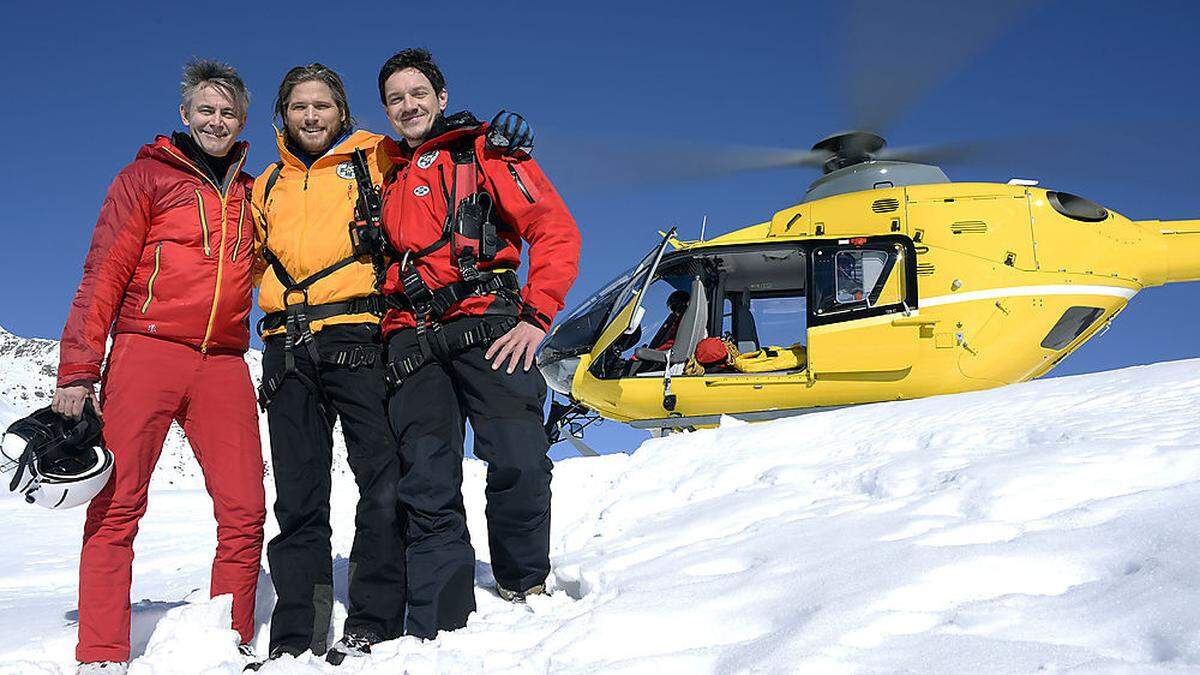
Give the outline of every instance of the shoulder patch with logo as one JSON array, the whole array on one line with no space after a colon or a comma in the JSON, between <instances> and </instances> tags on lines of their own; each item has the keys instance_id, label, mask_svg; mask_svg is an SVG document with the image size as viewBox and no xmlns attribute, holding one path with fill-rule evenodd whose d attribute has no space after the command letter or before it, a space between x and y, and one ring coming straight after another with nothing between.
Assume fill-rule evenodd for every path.
<instances>
[{"instance_id":1,"label":"shoulder patch with logo","mask_svg":"<svg viewBox=\"0 0 1200 675\"><path fill-rule=\"evenodd\" d=\"M355 174L351 161L346 161L337 165L336 172L339 177L349 180L355 180Z\"/></svg>"},{"instance_id":2,"label":"shoulder patch with logo","mask_svg":"<svg viewBox=\"0 0 1200 675\"><path fill-rule=\"evenodd\" d=\"M429 186L425 185L418 185L413 190L413 195L420 197L426 196L430 191Z\"/></svg>"},{"instance_id":3,"label":"shoulder patch with logo","mask_svg":"<svg viewBox=\"0 0 1200 675\"><path fill-rule=\"evenodd\" d=\"M430 167L437 158L439 154L439 150L434 150L422 154L418 159L416 163L420 169L426 169Z\"/></svg>"}]
</instances>

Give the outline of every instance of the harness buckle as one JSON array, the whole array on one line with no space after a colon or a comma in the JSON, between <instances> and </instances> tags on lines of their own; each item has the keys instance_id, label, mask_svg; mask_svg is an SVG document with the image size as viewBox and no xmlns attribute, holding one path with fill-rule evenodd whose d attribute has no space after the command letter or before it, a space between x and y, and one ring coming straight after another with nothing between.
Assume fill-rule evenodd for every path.
<instances>
[{"instance_id":1,"label":"harness buckle","mask_svg":"<svg viewBox=\"0 0 1200 675\"><path fill-rule=\"evenodd\" d=\"M285 331L292 340L295 346L303 345L314 337L311 328L307 314L303 309L307 305L289 305L286 311L287 315L285 321Z\"/></svg>"},{"instance_id":2,"label":"harness buckle","mask_svg":"<svg viewBox=\"0 0 1200 675\"><path fill-rule=\"evenodd\" d=\"M461 275L464 281L471 283L477 282L481 277L481 273L477 266L474 258L470 256L465 256L458 259L458 267Z\"/></svg>"}]
</instances>

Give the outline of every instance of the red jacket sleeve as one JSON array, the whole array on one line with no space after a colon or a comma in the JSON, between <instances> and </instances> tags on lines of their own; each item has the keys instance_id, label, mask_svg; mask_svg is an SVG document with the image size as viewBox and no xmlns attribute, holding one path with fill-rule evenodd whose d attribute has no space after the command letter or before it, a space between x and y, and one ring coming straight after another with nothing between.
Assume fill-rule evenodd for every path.
<instances>
[{"instance_id":1,"label":"red jacket sleeve","mask_svg":"<svg viewBox=\"0 0 1200 675\"><path fill-rule=\"evenodd\" d=\"M82 381L98 382L108 336L127 287L139 262L149 225L149 196L145 186L140 184L131 167L127 167L114 180L100 211L84 266L82 279L73 300L61 338L58 384L62 386Z\"/></svg>"},{"instance_id":2,"label":"red jacket sleeve","mask_svg":"<svg viewBox=\"0 0 1200 675\"><path fill-rule=\"evenodd\" d=\"M521 292L523 304L519 318L545 330L549 329L556 315L564 306L567 293L578 275L581 237L575 222L562 199L536 162L527 153L506 157L483 149L481 140L477 153L491 193L495 199L497 210L506 222L514 227L522 239L529 243L529 265L527 282Z\"/></svg>"}]
</instances>

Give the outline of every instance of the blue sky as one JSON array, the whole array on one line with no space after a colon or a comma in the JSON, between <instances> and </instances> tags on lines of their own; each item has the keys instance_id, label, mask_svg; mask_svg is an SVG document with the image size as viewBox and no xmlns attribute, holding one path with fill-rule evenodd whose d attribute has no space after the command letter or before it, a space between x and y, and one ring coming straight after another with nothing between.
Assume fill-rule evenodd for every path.
<instances>
[{"instance_id":1,"label":"blue sky","mask_svg":"<svg viewBox=\"0 0 1200 675\"><path fill-rule=\"evenodd\" d=\"M945 167L953 179L1005 181L1013 175L1040 179L1043 186L1079 193L1133 218L1200 218L1195 182L1198 94L1194 69L1200 61L1200 6L1185 2L1043 2L1000 25L986 3L961 16L940 16L923 40L884 32L872 40L845 26L849 16L885 25L897 15L883 3L859 3L859 14L840 3L565 3L343 4L293 2L284 4L166 5L125 2L65 11L42 2L8 7L0 47L5 61L3 127L9 134L0 183L0 325L20 335L57 337L79 276L94 219L109 181L142 144L177 127L177 81L182 64L192 56L216 57L238 67L254 94L247 131L254 173L275 159L270 108L279 79L290 66L318 60L342 72L354 113L364 128L390 133L374 88L379 64L407 45L431 48L447 75L451 109L468 108L485 118L501 107L521 111L539 134L536 154L561 190L585 233L584 262L568 306L576 304L652 244L657 230L673 224L692 237L707 214L710 234L757 222L799 200L815 171L781 170L670 183L621 181L621 165L644 169L676 149L739 145L800 149L853 123L845 86L848 62L885 75L899 64L931 83L893 116L883 134L895 145L982 139L1024 139L1001 157ZM1063 363L1056 376L1200 355L1196 339L1200 286L1193 284L1152 289L1137 298L1109 331ZM616 447L630 437L610 423L595 438L602 447ZM942 56L942 45L977 44L969 55ZM1039 149L1030 139L1050 139Z\"/></svg>"}]
</instances>

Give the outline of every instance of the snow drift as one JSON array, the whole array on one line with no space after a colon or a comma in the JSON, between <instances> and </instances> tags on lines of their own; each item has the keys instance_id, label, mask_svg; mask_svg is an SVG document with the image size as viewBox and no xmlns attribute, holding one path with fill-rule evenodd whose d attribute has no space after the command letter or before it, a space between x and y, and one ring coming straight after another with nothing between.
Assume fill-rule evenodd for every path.
<instances>
[{"instance_id":1,"label":"snow drift","mask_svg":"<svg viewBox=\"0 0 1200 675\"><path fill-rule=\"evenodd\" d=\"M467 627L425 644L409 637L379 645L371 660L335 672L859 672L1193 672L1200 668L1200 507L1200 361L1183 361L1013 386L987 392L857 407L751 426L731 420L719 429L647 441L632 454L562 460L555 468L551 594L514 607L493 595L486 549L478 550L478 611ZM204 597L214 536L210 505L203 491L156 489L136 545L133 673L240 672L235 635L225 629L229 600ZM8 498L0 503L0 521L9 540L0 568L0 672L65 672L73 663L76 558L83 512L49 513ZM344 615L345 576L356 494L352 480L337 481L333 503L337 630ZM465 488L474 540L483 544L482 464L470 460ZM319 659L308 656L271 663L262 674L334 672ZM266 570L260 592L260 651L273 598Z\"/></svg>"}]
</instances>

